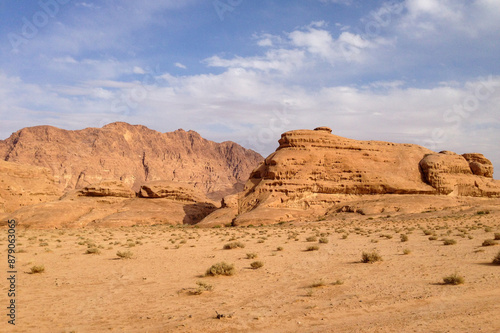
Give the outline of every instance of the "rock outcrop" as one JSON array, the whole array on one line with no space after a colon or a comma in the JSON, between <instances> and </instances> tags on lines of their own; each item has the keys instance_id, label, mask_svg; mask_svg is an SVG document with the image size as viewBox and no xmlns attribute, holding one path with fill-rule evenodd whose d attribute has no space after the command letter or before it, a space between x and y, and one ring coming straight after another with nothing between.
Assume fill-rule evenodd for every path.
<instances>
[{"instance_id":1,"label":"rock outcrop","mask_svg":"<svg viewBox=\"0 0 500 333\"><path fill-rule=\"evenodd\" d=\"M20 227L47 228L112 227L163 224L175 225L182 224L195 224L217 209L216 205L202 194L190 189L184 185L168 184L168 189L176 188L175 195L141 198L136 196L134 192L123 183L115 181L105 181L94 185L88 186L83 189L68 192L59 200L27 206L10 213L0 214L0 220L5 221L9 219L16 219ZM155 184L155 189L160 193L166 193L159 184ZM186 193L183 192L182 188L186 188Z\"/></svg>"},{"instance_id":2,"label":"rock outcrop","mask_svg":"<svg viewBox=\"0 0 500 333\"><path fill-rule=\"evenodd\" d=\"M492 163L481 154L468 154L460 155L450 152L441 152L438 154L430 154L425 156L420 162L424 181L434 187L439 194L465 196L488 197L500 197L500 182L492 180L493 174L493 168Z\"/></svg>"},{"instance_id":3,"label":"rock outcrop","mask_svg":"<svg viewBox=\"0 0 500 333\"><path fill-rule=\"evenodd\" d=\"M233 142L218 143L204 139L197 132L180 130L167 133L161 133L139 125L135 126L124 123L113 123L100 128L90 128L74 131L69 131L49 126L41 126L25 128L14 133L8 139L0 141L0 160L42 167L49 169L60 189L66 191L83 188L104 181L113 180L122 182L137 192L144 183L160 180L190 183L211 197L220 199L224 196L241 190L251 171L262 161L262 157L256 152L244 148Z\"/></svg>"},{"instance_id":4,"label":"rock outcrop","mask_svg":"<svg viewBox=\"0 0 500 333\"><path fill-rule=\"evenodd\" d=\"M39 203L58 199L63 194L55 182L49 169L16 163L3 161L0 160L0 213L10 213L22 207Z\"/></svg>"},{"instance_id":5,"label":"rock outcrop","mask_svg":"<svg viewBox=\"0 0 500 333\"><path fill-rule=\"evenodd\" d=\"M361 141L344 138L331 134L331 129L327 127L319 127L314 130L300 130L290 131L282 134L277 150L269 156L252 172L243 192L238 197L238 214L231 219L225 214L226 221L236 225L254 223L265 224L283 221L321 216L333 212L384 213L383 200L388 202L387 211L408 211L412 209L411 200L422 202L421 206L433 206L425 203L433 200L438 195L496 198L500 198L500 181L492 179L493 167L490 161L479 153L459 155L445 151L438 153L414 144L401 144L377 141ZM209 224L214 222L211 214L201 224ZM443 203L453 204L454 199L443 199ZM406 204L401 203L411 197ZM219 224L224 221L219 217ZM348 204L355 201L355 205Z\"/></svg>"},{"instance_id":6,"label":"rock outcrop","mask_svg":"<svg viewBox=\"0 0 500 333\"><path fill-rule=\"evenodd\" d=\"M195 189L193 184L182 183L169 181L153 181L145 184L141 186L139 193L139 197L144 198L166 198L179 201L190 202L198 202L203 201L202 197L204 196L201 191Z\"/></svg>"},{"instance_id":7,"label":"rock outcrop","mask_svg":"<svg viewBox=\"0 0 500 333\"><path fill-rule=\"evenodd\" d=\"M97 184L87 186L77 192L80 196L95 197L119 197L130 198L135 197L135 192L130 189L124 183L117 181L110 180L106 181L103 181Z\"/></svg>"}]
</instances>

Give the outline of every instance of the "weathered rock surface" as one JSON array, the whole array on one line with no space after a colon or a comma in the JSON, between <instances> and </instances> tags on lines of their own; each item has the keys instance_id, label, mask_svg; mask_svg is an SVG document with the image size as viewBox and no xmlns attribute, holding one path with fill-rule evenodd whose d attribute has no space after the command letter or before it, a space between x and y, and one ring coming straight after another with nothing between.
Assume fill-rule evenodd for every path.
<instances>
[{"instance_id":1,"label":"weathered rock surface","mask_svg":"<svg viewBox=\"0 0 500 333\"><path fill-rule=\"evenodd\" d=\"M469 163L472 173L475 175L481 176L489 178L493 178L493 174L494 170L492 162L483 156L483 154L475 153L470 153L468 154L464 154L462 155Z\"/></svg>"},{"instance_id":2,"label":"weathered rock surface","mask_svg":"<svg viewBox=\"0 0 500 333\"><path fill-rule=\"evenodd\" d=\"M194 184L182 183L178 182L166 181L153 181L145 184L141 186L139 193L139 197L144 198L166 198L178 201L193 202L200 202L206 199L201 191L195 189Z\"/></svg>"},{"instance_id":3,"label":"weathered rock surface","mask_svg":"<svg viewBox=\"0 0 500 333\"><path fill-rule=\"evenodd\" d=\"M214 213L203 220L200 225L214 223L213 216L217 214L217 223L238 225L275 223L280 221L310 219L334 212L354 212L362 214L383 214L387 212L421 212L424 206L431 207L436 200L440 208L463 205L463 200L450 198L471 197L500 198L500 181L492 179L494 166L482 155L477 153L460 155L447 151L436 153L419 145L371 141L361 141L344 138L332 134L329 127L319 127L314 130L297 130L284 133L279 141L279 147L252 172L243 192L238 195L239 214L231 217L227 208L224 214ZM439 195L448 195L445 199L437 199ZM418 206L411 203L418 202Z\"/></svg>"},{"instance_id":4,"label":"weathered rock surface","mask_svg":"<svg viewBox=\"0 0 500 333\"><path fill-rule=\"evenodd\" d=\"M119 197L130 198L135 197L135 192L128 188L124 183L117 181L111 180L103 181L97 184L87 186L77 192L80 196L97 197Z\"/></svg>"},{"instance_id":5,"label":"weathered rock surface","mask_svg":"<svg viewBox=\"0 0 500 333\"><path fill-rule=\"evenodd\" d=\"M439 194L465 196L488 197L500 197L500 181L496 181L492 179L493 173L493 168L492 163L481 154L469 154L459 155L446 152L442 152L438 154L430 154L424 157L420 162L424 181L434 187Z\"/></svg>"},{"instance_id":6,"label":"weathered rock surface","mask_svg":"<svg viewBox=\"0 0 500 333\"><path fill-rule=\"evenodd\" d=\"M3 161L0 160L0 213L7 212L12 212L22 207L48 201L56 200L62 195L62 191L58 187L51 174L51 171L45 168Z\"/></svg>"},{"instance_id":7,"label":"weathered rock surface","mask_svg":"<svg viewBox=\"0 0 500 333\"><path fill-rule=\"evenodd\" d=\"M124 184L116 181L107 181L78 190L74 190L66 194L59 200L28 206L7 214L0 214L0 219L4 221L14 218L21 227L46 228L106 227L113 227L139 225L168 224L172 225L185 224L195 224L211 213L217 208L212 201L208 199L200 192L197 197L197 201L185 200L185 195L179 190L178 195L159 198L141 198L135 197L135 193ZM170 187L176 187L172 183ZM188 194L194 192L188 190Z\"/></svg>"},{"instance_id":8,"label":"weathered rock surface","mask_svg":"<svg viewBox=\"0 0 500 333\"><path fill-rule=\"evenodd\" d=\"M49 126L40 126L21 129L7 139L0 141L0 160L44 167L50 169L56 182L63 191L78 189L106 180L119 180L135 191L139 190L140 186L151 181L162 180L192 183L204 193L219 199L225 195L241 190L252 169L262 161L262 157L256 152L244 148L233 142L218 143L203 139L197 132L180 130L168 133L161 133L139 125L135 126L124 123L113 123L100 128L90 128L74 131L69 131Z\"/></svg>"}]
</instances>

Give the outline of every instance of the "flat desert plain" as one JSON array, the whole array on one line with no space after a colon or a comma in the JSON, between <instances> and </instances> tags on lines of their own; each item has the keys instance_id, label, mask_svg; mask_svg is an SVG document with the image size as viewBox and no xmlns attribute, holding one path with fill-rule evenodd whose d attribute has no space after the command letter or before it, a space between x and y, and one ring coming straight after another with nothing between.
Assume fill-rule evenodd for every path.
<instances>
[{"instance_id":1,"label":"flat desert plain","mask_svg":"<svg viewBox=\"0 0 500 333\"><path fill-rule=\"evenodd\" d=\"M17 228L17 264L16 327L7 324L7 283L2 283L1 301L3 312L0 332L7 332L500 332L500 266L492 263L500 248L493 240L500 231L500 210L469 209L464 211L430 212L407 216L387 216L372 218L350 213L338 214L331 220L263 226L212 228L148 226L108 229L40 230ZM234 266L233 276L205 276L208 268L221 261ZM7 269L7 229L2 229L1 248L5 277ZM362 263L362 253L378 253L381 261ZM462 284L445 284L443 277L453 276L464 279Z\"/></svg>"}]
</instances>

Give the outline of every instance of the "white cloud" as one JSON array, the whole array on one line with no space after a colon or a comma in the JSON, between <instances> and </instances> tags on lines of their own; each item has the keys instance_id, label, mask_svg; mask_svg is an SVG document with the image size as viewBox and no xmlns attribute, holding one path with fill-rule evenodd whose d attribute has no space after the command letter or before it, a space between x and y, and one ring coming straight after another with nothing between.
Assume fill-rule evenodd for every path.
<instances>
[{"instance_id":1,"label":"white cloud","mask_svg":"<svg viewBox=\"0 0 500 333\"><path fill-rule=\"evenodd\" d=\"M335 134L356 139L371 139L422 144L436 150L448 149L459 152L482 152L500 168L500 158L496 146L500 139L500 122L497 109L500 104L500 77L480 78L458 86L456 82L443 82L434 88L414 88L400 81L381 81L362 86L329 86L313 90L284 83L272 73L251 68L228 68L223 73L188 76L174 76L167 74L157 78L153 86L140 82L88 81L79 86L57 87L28 84L19 79L0 75L0 117L9 120L0 124L0 134L5 138L14 130L30 125L47 124L75 130L84 126L101 126L106 123L118 120L143 124L159 131L173 130L179 127L196 130L206 137L216 140L233 140L266 154L274 150L280 134L286 130L324 125L332 127Z\"/></svg>"},{"instance_id":2,"label":"white cloud","mask_svg":"<svg viewBox=\"0 0 500 333\"><path fill-rule=\"evenodd\" d=\"M132 72L135 74L144 74L146 73L144 69L138 66L134 66Z\"/></svg>"},{"instance_id":3,"label":"white cloud","mask_svg":"<svg viewBox=\"0 0 500 333\"><path fill-rule=\"evenodd\" d=\"M238 68L253 69L263 71L276 71L284 73L289 73L302 66L305 58L305 55L303 51L295 49L290 50L284 49L274 49L267 52L264 56L248 57L236 57L232 59L223 59L218 56L212 56L204 61L209 67L219 67Z\"/></svg>"},{"instance_id":4,"label":"white cloud","mask_svg":"<svg viewBox=\"0 0 500 333\"><path fill-rule=\"evenodd\" d=\"M174 64L174 65L179 68L184 69L188 68L187 67L181 63L177 62Z\"/></svg>"}]
</instances>

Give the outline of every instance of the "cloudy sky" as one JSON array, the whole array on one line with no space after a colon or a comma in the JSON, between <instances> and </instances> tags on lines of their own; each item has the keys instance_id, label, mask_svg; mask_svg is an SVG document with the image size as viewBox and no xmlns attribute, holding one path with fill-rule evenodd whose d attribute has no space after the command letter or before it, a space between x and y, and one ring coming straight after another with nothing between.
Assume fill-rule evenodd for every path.
<instances>
[{"instance_id":1,"label":"cloudy sky","mask_svg":"<svg viewBox=\"0 0 500 333\"><path fill-rule=\"evenodd\" d=\"M496 0L406 0L402 1L354 0L100 0L25 0L0 2L0 139L4 139L20 128L46 124L68 129L99 127L114 121L142 124L162 132L178 129L195 130L206 138L217 141L232 140L266 155L275 149L280 134L286 130L330 126L335 134L356 139L371 139L420 144L436 151L483 152L500 169L500 1Z\"/></svg>"}]
</instances>

